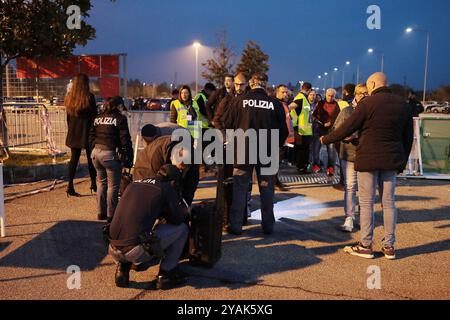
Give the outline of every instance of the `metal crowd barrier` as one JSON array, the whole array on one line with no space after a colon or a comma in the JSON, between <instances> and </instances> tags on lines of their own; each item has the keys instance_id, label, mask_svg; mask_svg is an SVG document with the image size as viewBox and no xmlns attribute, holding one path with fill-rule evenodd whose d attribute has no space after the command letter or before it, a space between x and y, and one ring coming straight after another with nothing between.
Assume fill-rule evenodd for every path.
<instances>
[{"instance_id":1,"label":"metal crowd barrier","mask_svg":"<svg viewBox=\"0 0 450 320\"><path fill-rule=\"evenodd\" d=\"M41 151L46 150L51 154L59 153L68 151L65 142L67 131L66 112L64 107L58 107L48 106L42 103L6 103L4 106L4 115L6 122L6 134L4 136L4 144L10 151Z\"/></svg>"}]
</instances>

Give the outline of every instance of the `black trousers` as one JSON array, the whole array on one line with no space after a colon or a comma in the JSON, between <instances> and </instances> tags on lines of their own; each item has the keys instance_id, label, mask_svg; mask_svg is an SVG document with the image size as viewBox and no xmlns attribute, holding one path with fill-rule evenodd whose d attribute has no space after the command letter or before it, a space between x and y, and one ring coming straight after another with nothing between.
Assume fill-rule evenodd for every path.
<instances>
[{"instance_id":1,"label":"black trousers","mask_svg":"<svg viewBox=\"0 0 450 320\"><path fill-rule=\"evenodd\" d=\"M69 162L68 168L69 182L69 188L73 187L73 180L74 180L77 168L81 154L82 149L80 148L71 148L71 158ZM89 173L91 180L92 183L95 183L96 179L96 170L93 164L91 157L91 150L87 149L86 150L86 154L88 163L88 167Z\"/></svg>"},{"instance_id":2,"label":"black trousers","mask_svg":"<svg viewBox=\"0 0 450 320\"><path fill-rule=\"evenodd\" d=\"M301 136L301 143L297 143L295 146L295 163L298 169L306 169L309 163L310 147L311 142L312 140L312 136Z\"/></svg>"}]
</instances>

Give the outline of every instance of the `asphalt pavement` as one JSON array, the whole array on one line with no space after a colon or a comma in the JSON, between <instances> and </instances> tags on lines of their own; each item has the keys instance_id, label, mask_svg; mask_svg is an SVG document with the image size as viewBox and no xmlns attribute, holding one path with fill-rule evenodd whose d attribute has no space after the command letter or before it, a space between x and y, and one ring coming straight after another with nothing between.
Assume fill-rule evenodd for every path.
<instances>
[{"instance_id":1,"label":"asphalt pavement","mask_svg":"<svg viewBox=\"0 0 450 320\"><path fill-rule=\"evenodd\" d=\"M283 212L276 212L278 218L275 233L269 236L263 234L258 220L252 218L241 237L224 234L222 259L211 270L191 266L185 260L181 267L191 275L186 286L168 291L152 291L152 281L158 271L157 265L142 273L131 272L130 288L123 289L115 287L114 280L115 265L108 255L101 233L102 223L96 221L96 200L89 190L89 182L85 179L77 179L76 190L84 195L80 198L67 198L63 184L57 184L54 190L11 200L6 203L7 237L0 239L0 299L62 299L67 300L90 299L132 299L219 300L242 299L260 300L273 299L450 299L450 185L448 181L399 180L397 192L397 205L399 212L397 231L397 260L389 261L379 253L371 261L343 253L343 246L358 241L359 232L343 233L338 228L343 221L343 192L324 184L303 182L289 183L289 192L277 193L276 199ZM196 202L215 198L215 180L208 180L201 183L196 195ZM379 251L383 234L381 207L376 204L375 250ZM259 210L258 190L254 184L253 210ZM73 278L72 268L82 271ZM7 193L15 193L13 187L7 189Z\"/></svg>"}]
</instances>

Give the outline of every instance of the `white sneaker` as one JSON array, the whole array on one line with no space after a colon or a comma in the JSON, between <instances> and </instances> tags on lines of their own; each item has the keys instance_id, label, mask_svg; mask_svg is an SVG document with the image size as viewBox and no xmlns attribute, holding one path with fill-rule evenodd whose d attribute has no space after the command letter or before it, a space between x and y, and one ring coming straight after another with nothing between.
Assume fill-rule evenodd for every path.
<instances>
[{"instance_id":1,"label":"white sneaker","mask_svg":"<svg viewBox=\"0 0 450 320\"><path fill-rule=\"evenodd\" d=\"M352 217L348 217L345 219L345 223L341 226L342 231L348 232L352 232L354 227L354 219Z\"/></svg>"}]
</instances>

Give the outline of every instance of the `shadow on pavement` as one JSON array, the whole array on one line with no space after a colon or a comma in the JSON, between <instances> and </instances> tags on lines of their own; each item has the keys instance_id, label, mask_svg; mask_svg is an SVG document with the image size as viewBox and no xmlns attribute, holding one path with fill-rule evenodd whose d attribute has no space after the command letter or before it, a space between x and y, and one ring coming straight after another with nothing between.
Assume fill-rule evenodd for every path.
<instances>
[{"instance_id":1,"label":"shadow on pavement","mask_svg":"<svg viewBox=\"0 0 450 320\"><path fill-rule=\"evenodd\" d=\"M0 252L1 252L10 246L12 242L0 242Z\"/></svg>"},{"instance_id":2,"label":"shadow on pavement","mask_svg":"<svg viewBox=\"0 0 450 320\"><path fill-rule=\"evenodd\" d=\"M184 269L193 276L188 285L199 288L227 287L231 289L236 289L261 283L263 276L301 269L320 263L322 259L317 256L335 252L342 249L342 244L323 247L316 249L310 249L298 244L288 243L292 241L313 240L328 243L341 243L351 239L351 235L336 230L334 223L342 219L332 220L303 222L283 218L276 225L275 234L268 236L263 234L258 221L253 221L251 225L243 232L242 236L232 236L227 234L223 236L222 259L211 269L206 269L190 266L187 262L183 263Z\"/></svg>"},{"instance_id":3,"label":"shadow on pavement","mask_svg":"<svg viewBox=\"0 0 450 320\"><path fill-rule=\"evenodd\" d=\"M107 248L102 238L102 223L85 221L61 221L11 253L0 259L0 265L8 267L60 270L66 270L70 265L78 265L82 271L87 271L92 270L99 266L107 254Z\"/></svg>"},{"instance_id":4,"label":"shadow on pavement","mask_svg":"<svg viewBox=\"0 0 450 320\"><path fill-rule=\"evenodd\" d=\"M417 247L404 248L397 250L396 253L398 255L398 259L403 259L408 257L439 252L450 251L450 239L429 243L424 245L416 246Z\"/></svg>"}]
</instances>

